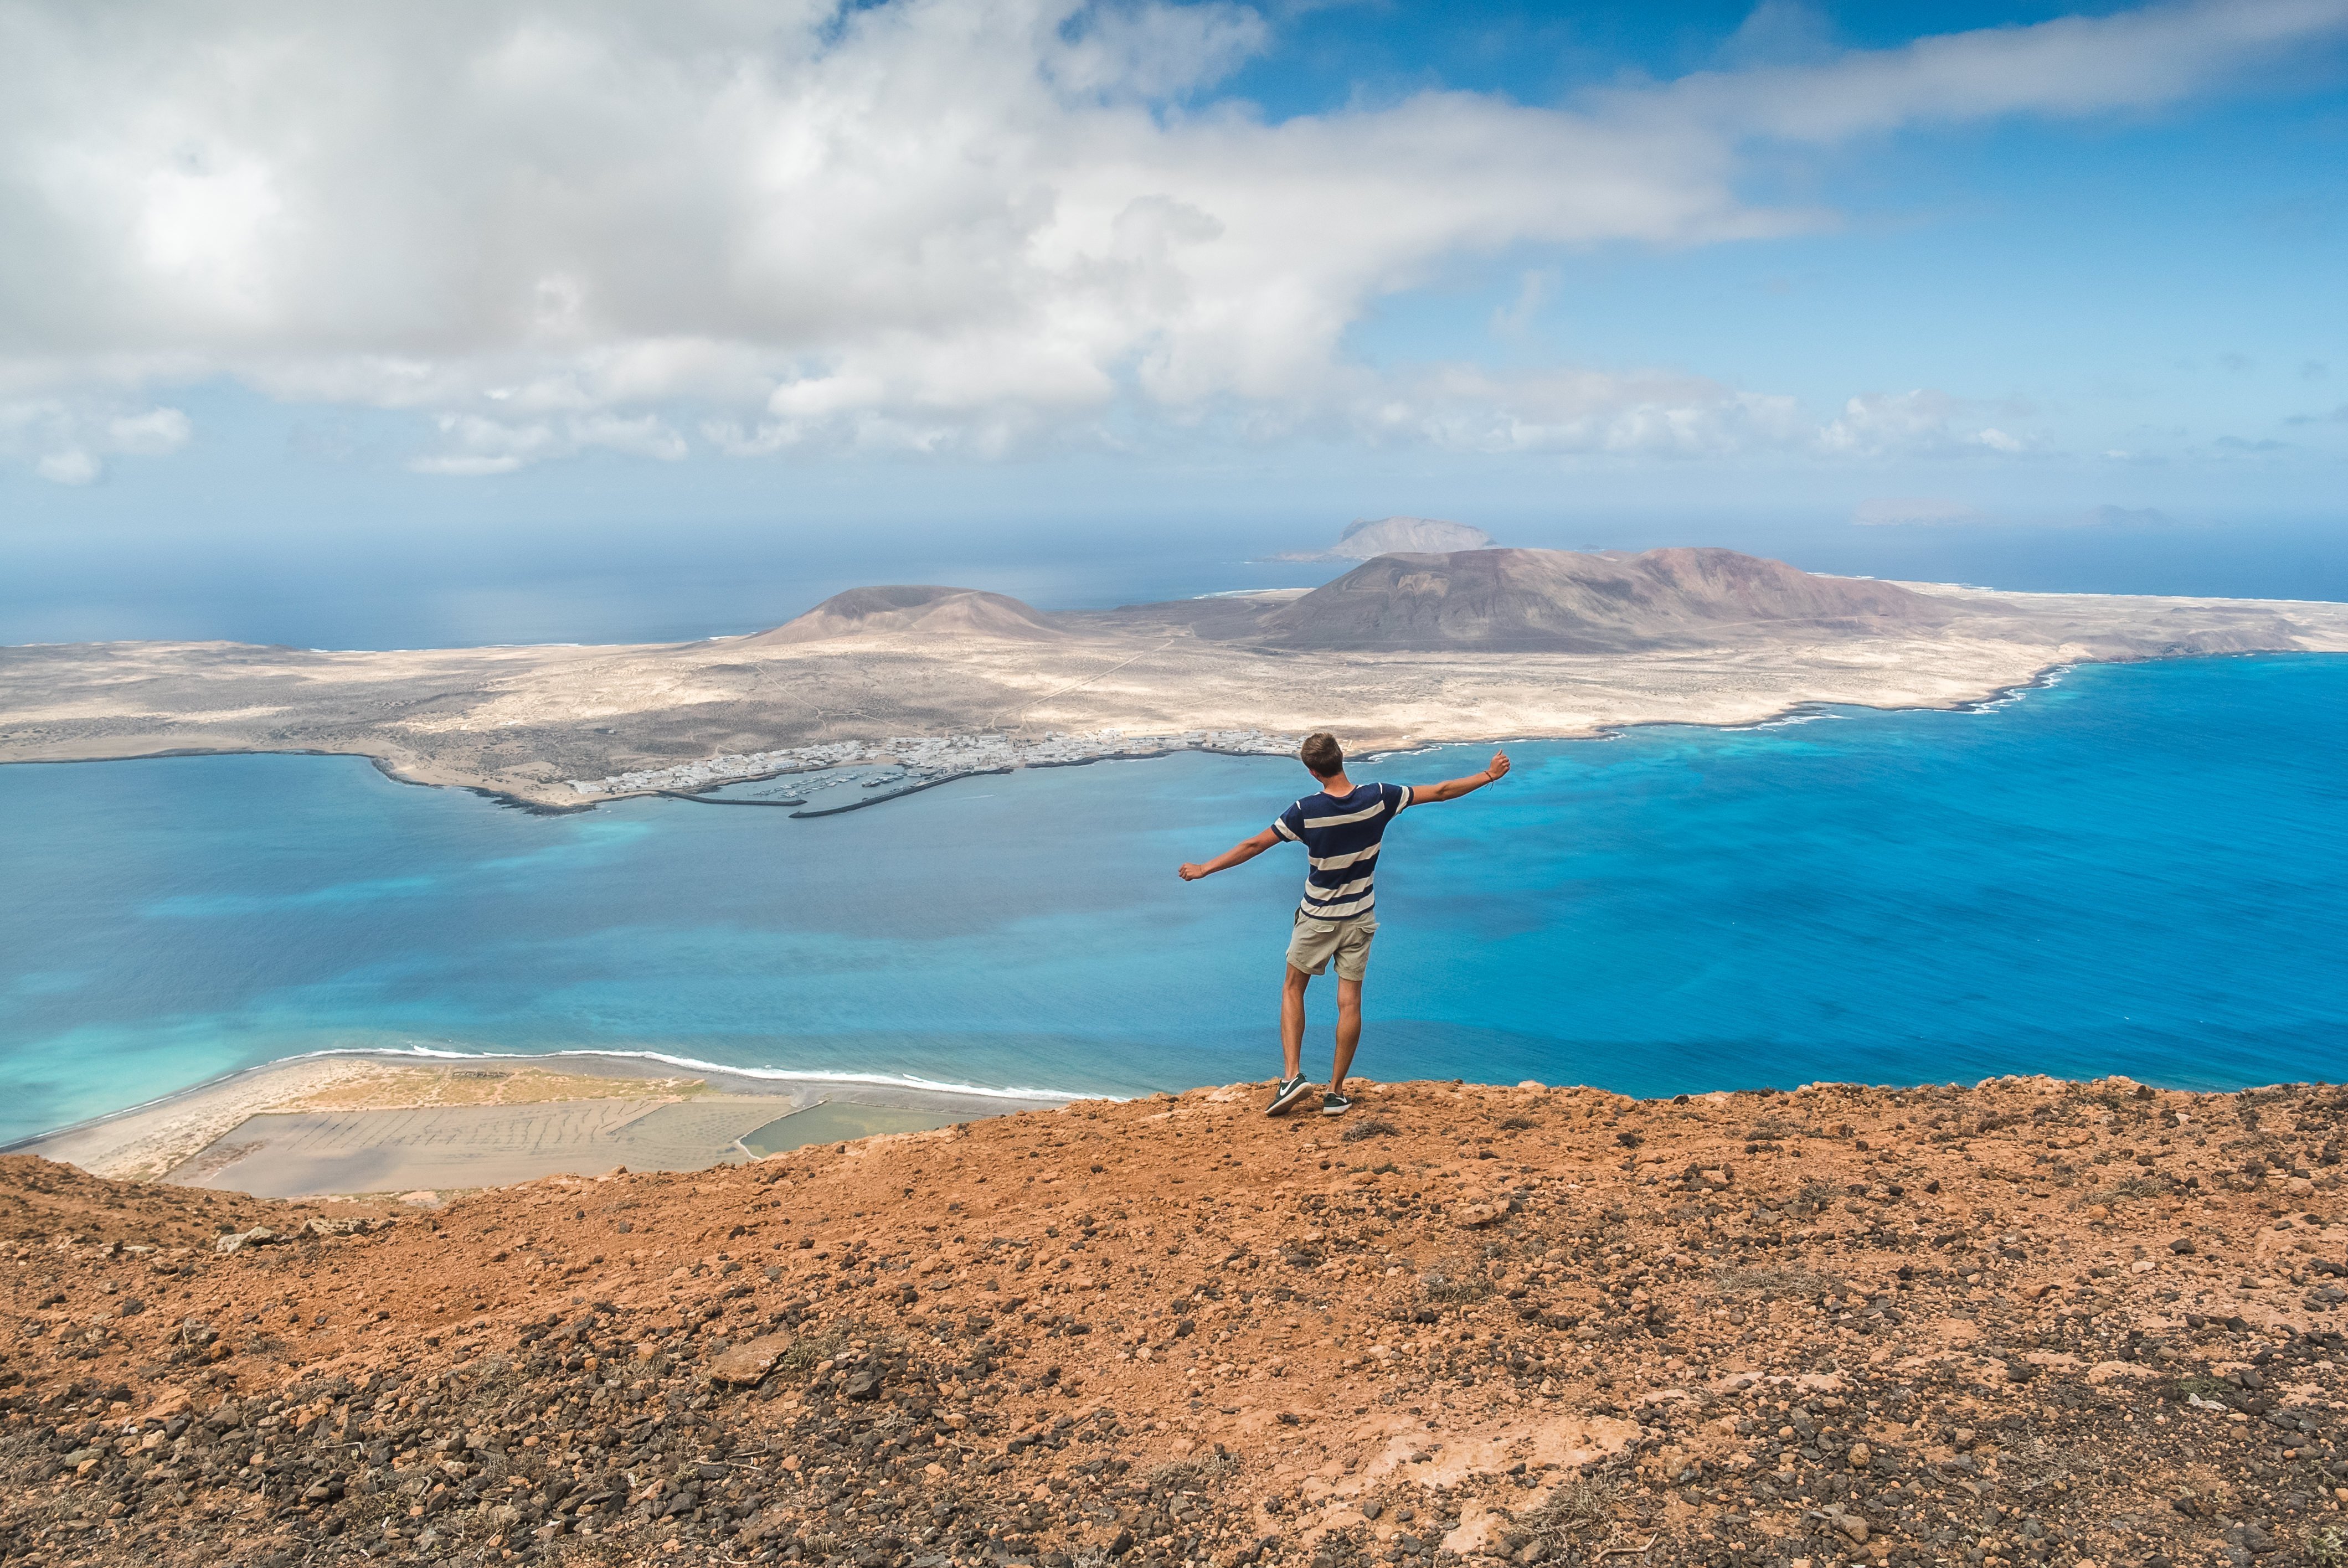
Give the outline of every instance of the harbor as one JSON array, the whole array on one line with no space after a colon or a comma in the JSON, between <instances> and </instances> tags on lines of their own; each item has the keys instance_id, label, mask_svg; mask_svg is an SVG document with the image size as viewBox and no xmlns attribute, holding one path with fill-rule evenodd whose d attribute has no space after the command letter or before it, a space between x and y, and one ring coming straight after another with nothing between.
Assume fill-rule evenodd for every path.
<instances>
[{"instance_id":1,"label":"harbor","mask_svg":"<svg viewBox=\"0 0 2348 1568\"><path fill-rule=\"evenodd\" d=\"M846 742L720 756L660 769L633 771L594 780L568 780L569 787L580 797L613 799L647 794L693 799L706 804L789 804L794 817L820 818L862 808L964 778L1036 767L1074 766L1111 760L1141 760L1189 751L1242 756L1292 755L1300 737L1255 730L1196 730L1169 734L1129 735L1115 728L1075 733L1055 732L1035 738L990 733ZM708 793L724 787L807 773L831 775L777 801L718 800ZM825 792L850 790L847 797L825 800Z\"/></svg>"}]
</instances>

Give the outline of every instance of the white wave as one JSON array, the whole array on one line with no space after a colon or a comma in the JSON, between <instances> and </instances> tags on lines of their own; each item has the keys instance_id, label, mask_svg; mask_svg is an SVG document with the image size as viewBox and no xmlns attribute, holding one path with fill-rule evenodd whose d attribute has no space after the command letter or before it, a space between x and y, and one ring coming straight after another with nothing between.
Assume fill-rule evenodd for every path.
<instances>
[{"instance_id":1,"label":"white wave","mask_svg":"<svg viewBox=\"0 0 2348 1568\"><path fill-rule=\"evenodd\" d=\"M1756 731L1791 727L1843 716L1828 712L1811 712L1784 714L1746 725L1731 727Z\"/></svg>"},{"instance_id":2,"label":"white wave","mask_svg":"<svg viewBox=\"0 0 2348 1568\"><path fill-rule=\"evenodd\" d=\"M324 1048L283 1059L288 1061L342 1055L408 1055L444 1060L541 1062L569 1056L650 1061L695 1071L786 1082L847 1082L1007 1100L1118 1099L1112 1095L1044 1088L984 1086L924 1079L914 1075L736 1066L652 1050L577 1048L544 1052L471 1051L412 1043L405 1047L389 1046Z\"/></svg>"}]
</instances>

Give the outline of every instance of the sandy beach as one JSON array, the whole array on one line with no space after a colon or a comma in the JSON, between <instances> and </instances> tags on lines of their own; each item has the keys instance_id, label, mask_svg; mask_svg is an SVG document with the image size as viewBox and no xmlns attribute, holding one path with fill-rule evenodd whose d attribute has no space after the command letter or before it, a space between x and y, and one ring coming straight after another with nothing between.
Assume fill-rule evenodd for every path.
<instances>
[{"instance_id":1,"label":"sandy beach","mask_svg":"<svg viewBox=\"0 0 2348 1568\"><path fill-rule=\"evenodd\" d=\"M25 1141L5 1151L55 1160L108 1179L209 1187L270 1197L389 1194L436 1203L449 1192L508 1185L555 1174L598 1176L613 1169L695 1170L745 1161L814 1143L934 1128L991 1115L1056 1107L1063 1101L815 1076L788 1079L713 1071L686 1073L652 1058L585 1052L552 1056L431 1059L386 1052L302 1058L258 1066L123 1112Z\"/></svg>"}]
</instances>

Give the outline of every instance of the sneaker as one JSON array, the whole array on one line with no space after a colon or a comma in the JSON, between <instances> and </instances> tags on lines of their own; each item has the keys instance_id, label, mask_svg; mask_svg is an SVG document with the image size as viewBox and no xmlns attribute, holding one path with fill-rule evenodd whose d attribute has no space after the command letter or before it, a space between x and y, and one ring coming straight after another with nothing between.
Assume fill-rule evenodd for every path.
<instances>
[{"instance_id":1,"label":"sneaker","mask_svg":"<svg viewBox=\"0 0 2348 1568\"><path fill-rule=\"evenodd\" d=\"M1352 1108L1352 1100L1335 1091L1323 1093L1320 1110L1324 1116L1342 1116Z\"/></svg>"},{"instance_id":2,"label":"sneaker","mask_svg":"<svg viewBox=\"0 0 2348 1568\"><path fill-rule=\"evenodd\" d=\"M1281 1081L1277 1086L1275 1095L1265 1112L1269 1115L1279 1115L1312 1091L1307 1080L1302 1075Z\"/></svg>"}]
</instances>

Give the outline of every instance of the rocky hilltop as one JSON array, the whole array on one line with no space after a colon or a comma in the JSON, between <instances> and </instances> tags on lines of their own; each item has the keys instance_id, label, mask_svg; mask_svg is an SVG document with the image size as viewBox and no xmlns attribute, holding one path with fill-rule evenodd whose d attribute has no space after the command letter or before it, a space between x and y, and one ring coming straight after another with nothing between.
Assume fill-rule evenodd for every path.
<instances>
[{"instance_id":1,"label":"rocky hilltop","mask_svg":"<svg viewBox=\"0 0 2348 1568\"><path fill-rule=\"evenodd\" d=\"M281 1204L101 1181L25 1157L0 1161L0 1222L14 1273L0 1408L0 1553L10 1563L471 1563L1167 1564L1827 1563L2034 1565L2337 1563L2343 1550L2342 1360L2341 1091L2289 1087L2222 1095L2012 1079L1898 1091L1836 1086L1641 1102L1591 1090L1366 1084L1349 1119L1267 1121L1254 1086L1039 1112L807 1151L703 1174L557 1177L445 1204Z\"/></svg>"},{"instance_id":2,"label":"rocky hilltop","mask_svg":"<svg viewBox=\"0 0 2348 1568\"><path fill-rule=\"evenodd\" d=\"M909 635L935 638L978 637L1029 641L1056 638L1062 635L1045 616L1017 599L984 590L925 585L885 585L853 589L835 595L780 627L740 640L738 646L782 645L861 635Z\"/></svg>"},{"instance_id":3,"label":"rocky hilltop","mask_svg":"<svg viewBox=\"0 0 2348 1568\"><path fill-rule=\"evenodd\" d=\"M1798 629L1835 636L1909 632L1943 626L1962 612L1951 604L1890 583L1810 574L1781 562L1716 548L1672 548L1633 555L1528 549L1490 549L1383 556L1262 617L1258 629L1275 642L1300 648L1424 650L1462 648L1587 653L1728 641L1763 631L1780 637Z\"/></svg>"}]
</instances>

